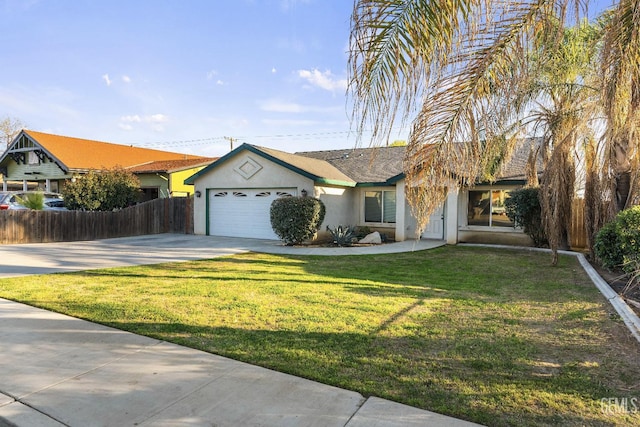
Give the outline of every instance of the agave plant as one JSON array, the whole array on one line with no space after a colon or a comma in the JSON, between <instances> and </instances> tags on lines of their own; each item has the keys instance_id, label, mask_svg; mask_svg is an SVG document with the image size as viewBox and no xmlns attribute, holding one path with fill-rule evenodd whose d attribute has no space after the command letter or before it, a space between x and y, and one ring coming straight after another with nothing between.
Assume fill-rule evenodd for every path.
<instances>
[{"instance_id":1,"label":"agave plant","mask_svg":"<svg viewBox=\"0 0 640 427\"><path fill-rule=\"evenodd\" d=\"M347 226L339 225L333 229L327 226L327 231L329 231L332 237L334 245L335 244L342 247L345 246L351 246L356 239L357 241L356 232L356 228L352 226Z\"/></svg>"}]
</instances>

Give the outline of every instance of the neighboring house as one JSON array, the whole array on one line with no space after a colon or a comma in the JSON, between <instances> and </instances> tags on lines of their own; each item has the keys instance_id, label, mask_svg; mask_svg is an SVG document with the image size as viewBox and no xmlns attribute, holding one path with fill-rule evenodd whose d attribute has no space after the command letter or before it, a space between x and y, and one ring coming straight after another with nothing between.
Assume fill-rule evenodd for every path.
<instances>
[{"instance_id":1,"label":"neighboring house","mask_svg":"<svg viewBox=\"0 0 640 427\"><path fill-rule=\"evenodd\" d=\"M3 191L11 189L22 190L37 188L47 191L59 192L67 180L73 180L92 170L104 170L118 167L131 170L139 176L146 198L163 197L193 193L192 187L184 186L184 179L215 160L210 158L122 145L50 134L23 129L0 158L0 172L3 176Z\"/></svg>"},{"instance_id":2,"label":"neighboring house","mask_svg":"<svg viewBox=\"0 0 640 427\"><path fill-rule=\"evenodd\" d=\"M193 195L194 190L193 185L188 185L184 183L185 179L212 163L216 159L210 158L196 158L192 159L170 160L153 161L140 165L124 168L133 173L139 178L141 185L142 193L141 202L158 198L173 197L183 197Z\"/></svg>"},{"instance_id":3,"label":"neighboring house","mask_svg":"<svg viewBox=\"0 0 640 427\"><path fill-rule=\"evenodd\" d=\"M278 239L270 225L270 206L272 201L280 197L307 195L319 198L326 205L326 215L320 231L324 231L326 226L349 225L365 226L381 232L398 241L416 237L416 222L405 199L405 178L402 167L405 147L362 148L298 153L294 154L248 144L244 144L187 179L186 183L195 185L194 228L196 234ZM441 208L433 214L427 228L419 237L446 240L449 244L464 241L480 241L530 244L530 239L505 216L503 203L509 191L521 187L525 182L524 167L529 150L520 149L497 182L480 184L471 189L449 188L447 199Z\"/></svg>"}]
</instances>

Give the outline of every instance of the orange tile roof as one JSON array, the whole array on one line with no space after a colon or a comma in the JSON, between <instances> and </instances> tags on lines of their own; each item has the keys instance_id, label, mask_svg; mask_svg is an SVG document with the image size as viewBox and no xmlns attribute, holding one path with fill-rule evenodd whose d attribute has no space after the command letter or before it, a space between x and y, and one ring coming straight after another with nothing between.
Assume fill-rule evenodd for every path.
<instances>
[{"instance_id":1,"label":"orange tile roof","mask_svg":"<svg viewBox=\"0 0 640 427\"><path fill-rule=\"evenodd\" d=\"M84 170L95 169L108 169L116 167L127 167L155 161L198 159L206 159L198 156L136 147L50 134L28 130L23 131L65 166L70 169Z\"/></svg>"},{"instance_id":2,"label":"orange tile roof","mask_svg":"<svg viewBox=\"0 0 640 427\"><path fill-rule=\"evenodd\" d=\"M135 173L168 172L173 172L207 165L218 159L216 158L203 158L199 158L183 160L171 160L153 161L139 165L128 167L127 170Z\"/></svg>"}]
</instances>

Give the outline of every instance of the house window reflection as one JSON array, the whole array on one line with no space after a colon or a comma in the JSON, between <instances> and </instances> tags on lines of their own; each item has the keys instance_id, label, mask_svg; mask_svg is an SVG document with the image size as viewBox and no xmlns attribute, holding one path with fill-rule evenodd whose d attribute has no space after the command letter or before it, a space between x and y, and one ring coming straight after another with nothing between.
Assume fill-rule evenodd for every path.
<instances>
[{"instance_id":1,"label":"house window reflection","mask_svg":"<svg viewBox=\"0 0 640 427\"><path fill-rule=\"evenodd\" d=\"M509 195L509 190L474 190L468 192L469 196L468 203L468 225L473 226L500 227L513 227L514 223L506 216L505 202Z\"/></svg>"},{"instance_id":2,"label":"house window reflection","mask_svg":"<svg viewBox=\"0 0 640 427\"><path fill-rule=\"evenodd\" d=\"M396 223L396 195L395 191L365 191L365 222L370 223Z\"/></svg>"}]
</instances>

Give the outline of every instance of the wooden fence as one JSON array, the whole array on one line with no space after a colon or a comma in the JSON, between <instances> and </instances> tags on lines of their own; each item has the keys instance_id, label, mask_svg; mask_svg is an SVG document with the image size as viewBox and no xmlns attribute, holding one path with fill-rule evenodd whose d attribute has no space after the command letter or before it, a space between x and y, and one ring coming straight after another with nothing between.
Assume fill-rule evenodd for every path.
<instances>
[{"instance_id":1,"label":"wooden fence","mask_svg":"<svg viewBox=\"0 0 640 427\"><path fill-rule=\"evenodd\" d=\"M88 240L162 233L176 233L193 234L193 198L165 198L154 200L115 212L53 211L12 210L0 211L0 244L29 243L38 243Z\"/></svg>"},{"instance_id":2,"label":"wooden fence","mask_svg":"<svg viewBox=\"0 0 640 427\"><path fill-rule=\"evenodd\" d=\"M570 233L570 244L572 249L585 249L587 246L587 235L585 225L585 210L584 199L574 199L572 205L572 221Z\"/></svg>"}]
</instances>

